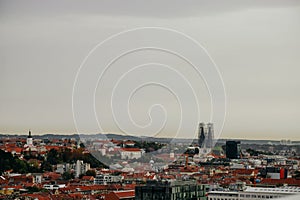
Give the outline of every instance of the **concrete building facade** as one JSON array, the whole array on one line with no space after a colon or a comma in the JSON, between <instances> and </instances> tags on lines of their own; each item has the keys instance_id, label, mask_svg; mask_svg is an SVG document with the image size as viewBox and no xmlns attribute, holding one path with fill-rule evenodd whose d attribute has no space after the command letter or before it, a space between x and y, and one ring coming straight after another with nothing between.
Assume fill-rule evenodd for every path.
<instances>
[{"instance_id":1,"label":"concrete building facade","mask_svg":"<svg viewBox=\"0 0 300 200\"><path fill-rule=\"evenodd\" d=\"M202 200L206 199L205 194L205 190L203 185L198 185L195 180L188 180L184 181L180 180L170 180L156 181L152 180L154 181L147 181L146 185L142 186L137 186L135 189L135 200Z\"/></svg>"}]
</instances>

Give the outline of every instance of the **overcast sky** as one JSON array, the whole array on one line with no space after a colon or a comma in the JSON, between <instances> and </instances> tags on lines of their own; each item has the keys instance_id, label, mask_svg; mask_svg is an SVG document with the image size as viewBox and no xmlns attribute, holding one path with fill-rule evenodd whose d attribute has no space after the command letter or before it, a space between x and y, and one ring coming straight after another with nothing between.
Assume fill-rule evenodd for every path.
<instances>
[{"instance_id":1,"label":"overcast sky","mask_svg":"<svg viewBox=\"0 0 300 200\"><path fill-rule=\"evenodd\" d=\"M72 105L72 89L79 66L90 51L99 43L112 35L128 29L143 27L161 27L173 29L185 33L203 45L219 68L226 89L227 103L227 111L225 124L221 137L226 138L273 139L288 139L299 140L300 126L300 55L300 1L280 0L222 1L174 1L118 1L24 1L0 0L0 133L26 133L29 128L36 134L45 133L76 133L76 127L73 120ZM153 102L164 101L170 122L165 127L160 136L171 136L178 123L178 111L174 111L178 105L162 88L149 87L142 93L137 93L135 101L131 104L132 116L137 123L145 125L149 122L146 113ZM128 57L113 67L118 70L123 66L136 63L150 62L153 57L175 67L180 65L189 80L194 81L193 75L188 75L188 67L181 61L163 54L157 54L153 52L144 52L133 57ZM198 86L194 86L200 93L202 112L202 121L209 121L209 117L205 87L200 82ZM97 110L98 114L109 112L101 99L106 93L98 88L96 96ZM105 132L119 132L108 119L104 119ZM88 124L95 119L85 119L84 123L87 129L81 132L91 132L96 131ZM127 101L127 99L120 99L117 101Z\"/></svg>"}]
</instances>

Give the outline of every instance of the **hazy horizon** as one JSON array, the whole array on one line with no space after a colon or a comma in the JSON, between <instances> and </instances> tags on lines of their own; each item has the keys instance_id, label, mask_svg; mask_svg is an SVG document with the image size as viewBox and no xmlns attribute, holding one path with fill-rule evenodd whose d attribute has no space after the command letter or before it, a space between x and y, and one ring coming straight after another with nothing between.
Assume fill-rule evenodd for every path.
<instances>
[{"instance_id":1,"label":"hazy horizon","mask_svg":"<svg viewBox=\"0 0 300 200\"><path fill-rule=\"evenodd\" d=\"M122 133L113 132L101 133L79 133L73 132L75 133L70 133L58 132L60 133L54 132L44 132L34 133L31 131L33 137L33 139L36 134L36 136L51 135L93 135L102 134L106 135L110 134L124 136L126 135ZM275 139L265 138L256 138L238 137L221 137L215 140L217 140L221 139L222 140L254 140L277 141L286 140L290 140L293 142L299 142L300 140L300 139L295 139L295 140L288 138ZM28 132L24 133L11 133L13 132L8 133L4 133L0 132L0 135L11 135L22 136L26 137L28 134ZM158 138L172 138L167 136L165 137L155 137ZM179 139L193 139L191 138L176 138ZM139 137L141 136L133 135L127 135L130 136ZM140 137L144 137L146 136L142 136Z\"/></svg>"}]
</instances>

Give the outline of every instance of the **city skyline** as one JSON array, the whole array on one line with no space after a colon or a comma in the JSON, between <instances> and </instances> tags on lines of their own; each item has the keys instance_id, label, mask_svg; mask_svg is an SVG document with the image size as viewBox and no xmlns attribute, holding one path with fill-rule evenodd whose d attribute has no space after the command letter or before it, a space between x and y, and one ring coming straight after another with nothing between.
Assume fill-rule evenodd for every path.
<instances>
[{"instance_id":1,"label":"city skyline","mask_svg":"<svg viewBox=\"0 0 300 200\"><path fill-rule=\"evenodd\" d=\"M236 200L300 199L300 92L300 56L300 0L234 0L220 1L204 0L128 1L70 0L28 1L0 0L0 199L41 200L81 199L92 200Z\"/></svg>"},{"instance_id":2,"label":"city skyline","mask_svg":"<svg viewBox=\"0 0 300 200\"><path fill-rule=\"evenodd\" d=\"M300 129L298 123L300 116L299 102L300 98L298 91L300 87L299 71L300 31L299 23L300 17L300 1L276 1L270 5L267 0L247 2L230 1L221 5L204 1L186 4L175 1L170 8L168 2L135 4L94 2L87 4L76 2L70 8L68 0L61 4L55 1L44 3L32 1L27 2L1 1L0 11L0 65L1 69L0 78L0 134L27 134L28 128L32 129L34 134L58 133L63 134L76 134L76 126L73 121L72 102L72 91L77 71L84 58L95 45L113 35L122 31L144 26L164 27L180 31L190 36L203 45L219 68L226 89L227 103L225 125L220 138L271 139L279 140L284 139L298 140ZM179 111L177 102L160 88L151 87L136 96L132 110L133 119L139 124L146 126L149 122L148 108L157 101L162 101L169 111L167 127L157 137L172 137L177 128ZM195 84L195 89L200 93L201 121L209 122L211 117L209 96L203 83L197 84L191 71L186 70L187 78ZM189 68L180 61L155 53L149 54L140 53L138 61L149 60L154 57L161 61L168 61L171 67L188 69ZM104 119L106 132L122 133L113 123ZM108 111L102 108L101 90L96 92L97 105L97 114ZM91 127L90 119L86 119L86 133L100 133ZM137 57L130 57L121 64L116 64L117 69L129 64ZM188 131L197 135L198 123ZM160 114L156 119L163 120ZM160 113L153 112L153 117ZM163 7L168 7L168 13Z\"/></svg>"}]
</instances>

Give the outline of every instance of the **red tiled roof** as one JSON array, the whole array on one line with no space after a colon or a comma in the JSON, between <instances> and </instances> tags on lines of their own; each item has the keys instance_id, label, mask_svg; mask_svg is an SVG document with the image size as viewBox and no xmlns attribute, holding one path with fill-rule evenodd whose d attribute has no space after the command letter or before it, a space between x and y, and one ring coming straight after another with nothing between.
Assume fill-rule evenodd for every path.
<instances>
[{"instance_id":1,"label":"red tiled roof","mask_svg":"<svg viewBox=\"0 0 300 200\"><path fill-rule=\"evenodd\" d=\"M237 175L251 175L252 173L257 174L259 170L251 169L236 169L238 170L234 170L233 173Z\"/></svg>"},{"instance_id":2,"label":"red tiled roof","mask_svg":"<svg viewBox=\"0 0 300 200\"><path fill-rule=\"evenodd\" d=\"M119 150L124 151L128 151L131 152L129 151L136 152L141 151L141 149L137 148L122 148Z\"/></svg>"},{"instance_id":3,"label":"red tiled roof","mask_svg":"<svg viewBox=\"0 0 300 200\"><path fill-rule=\"evenodd\" d=\"M125 184L127 185L123 186L123 189L128 190L134 190L136 185L137 184Z\"/></svg>"},{"instance_id":4,"label":"red tiled roof","mask_svg":"<svg viewBox=\"0 0 300 200\"><path fill-rule=\"evenodd\" d=\"M19 154L22 152L23 148L17 147L6 147L6 151L9 152L13 152L14 151Z\"/></svg>"},{"instance_id":5,"label":"red tiled roof","mask_svg":"<svg viewBox=\"0 0 300 200\"><path fill-rule=\"evenodd\" d=\"M17 143L6 143L5 146L6 148L10 147L13 148L17 147L16 144Z\"/></svg>"},{"instance_id":6,"label":"red tiled roof","mask_svg":"<svg viewBox=\"0 0 300 200\"><path fill-rule=\"evenodd\" d=\"M6 189L11 188L19 190L19 189L23 189L23 186L19 185L12 186L6 185L7 186L2 187Z\"/></svg>"},{"instance_id":7,"label":"red tiled roof","mask_svg":"<svg viewBox=\"0 0 300 200\"><path fill-rule=\"evenodd\" d=\"M126 141L125 144L128 145L134 145L136 143L132 141Z\"/></svg>"},{"instance_id":8,"label":"red tiled roof","mask_svg":"<svg viewBox=\"0 0 300 200\"><path fill-rule=\"evenodd\" d=\"M58 150L62 148L63 147L57 146L43 146L49 151L52 149Z\"/></svg>"},{"instance_id":9,"label":"red tiled roof","mask_svg":"<svg viewBox=\"0 0 300 200\"><path fill-rule=\"evenodd\" d=\"M120 191L114 192L117 196L119 199L130 198L135 197L135 191L133 190L129 190L127 191Z\"/></svg>"},{"instance_id":10,"label":"red tiled roof","mask_svg":"<svg viewBox=\"0 0 300 200\"><path fill-rule=\"evenodd\" d=\"M63 199L67 200L80 199L80 200L83 199L83 195L78 193L74 193L76 194L65 194L51 195L51 200L59 200Z\"/></svg>"},{"instance_id":11,"label":"red tiled roof","mask_svg":"<svg viewBox=\"0 0 300 200\"><path fill-rule=\"evenodd\" d=\"M54 172L47 172L43 174L43 177L48 177L54 180L56 180L60 178L61 176L61 174Z\"/></svg>"},{"instance_id":12,"label":"red tiled roof","mask_svg":"<svg viewBox=\"0 0 300 200\"><path fill-rule=\"evenodd\" d=\"M135 191L133 190L127 190L123 191L115 191L105 195L105 200L116 200L127 199L131 199L135 197Z\"/></svg>"},{"instance_id":13,"label":"red tiled roof","mask_svg":"<svg viewBox=\"0 0 300 200\"><path fill-rule=\"evenodd\" d=\"M266 178L261 180L261 184L268 184L273 185L282 184L286 184L294 186L299 186L300 188L300 180L298 179L291 178L283 179L276 179Z\"/></svg>"},{"instance_id":14,"label":"red tiled roof","mask_svg":"<svg viewBox=\"0 0 300 200\"><path fill-rule=\"evenodd\" d=\"M90 180L88 181L94 180L94 177L92 176L84 176L83 175L82 180Z\"/></svg>"},{"instance_id":15,"label":"red tiled roof","mask_svg":"<svg viewBox=\"0 0 300 200\"><path fill-rule=\"evenodd\" d=\"M58 189L61 191L67 192L71 192L71 191L73 192L79 189L81 191L88 191L95 190L93 191L100 190L105 190L109 189L109 185L92 185L88 186L76 185L78 186L72 185L74 186L67 186L69 187Z\"/></svg>"},{"instance_id":16,"label":"red tiled roof","mask_svg":"<svg viewBox=\"0 0 300 200\"><path fill-rule=\"evenodd\" d=\"M115 144L121 144L123 142L121 141L112 139L111 142Z\"/></svg>"},{"instance_id":17,"label":"red tiled roof","mask_svg":"<svg viewBox=\"0 0 300 200\"><path fill-rule=\"evenodd\" d=\"M23 196L30 197L34 198L32 199L45 200L52 200L48 194L29 194L25 193L27 194L23 194Z\"/></svg>"}]
</instances>

